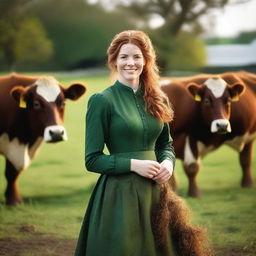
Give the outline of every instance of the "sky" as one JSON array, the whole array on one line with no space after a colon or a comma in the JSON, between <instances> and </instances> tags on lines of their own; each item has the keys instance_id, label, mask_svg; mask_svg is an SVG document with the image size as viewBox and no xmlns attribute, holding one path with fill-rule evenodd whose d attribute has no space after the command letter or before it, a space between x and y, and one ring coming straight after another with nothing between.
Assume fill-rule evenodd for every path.
<instances>
[{"instance_id":1,"label":"sky","mask_svg":"<svg viewBox=\"0 0 256 256\"><path fill-rule=\"evenodd\" d=\"M256 0L251 0L250 2L243 4L236 5L232 6L227 6L223 11L219 10L216 12L217 16L216 17L215 26L213 29L213 33L218 36L225 37L235 36L236 35L240 32L246 30L256 30Z\"/></svg>"}]
</instances>

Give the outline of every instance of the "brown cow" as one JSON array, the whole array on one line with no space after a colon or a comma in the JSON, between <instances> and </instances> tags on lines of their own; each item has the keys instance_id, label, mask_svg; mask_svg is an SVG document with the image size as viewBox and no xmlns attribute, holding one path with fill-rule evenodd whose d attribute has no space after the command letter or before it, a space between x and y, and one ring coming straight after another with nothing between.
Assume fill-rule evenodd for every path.
<instances>
[{"instance_id":1,"label":"brown cow","mask_svg":"<svg viewBox=\"0 0 256 256\"><path fill-rule=\"evenodd\" d=\"M65 99L76 100L85 93L86 89L84 85L77 83L71 85L67 88L62 87L56 79L52 77L36 77L14 74L0 77L0 154L4 155L6 159L6 166L5 173L7 181L7 187L5 192L6 202L9 205L16 205L22 201L17 187L16 181L21 171L27 168L43 141L50 142L62 141L67 139L65 128L63 126Z\"/></svg>"},{"instance_id":2,"label":"brown cow","mask_svg":"<svg viewBox=\"0 0 256 256\"><path fill-rule=\"evenodd\" d=\"M174 122L171 125L171 132L174 139L174 146L177 157L183 161L183 166L189 180L188 196L199 196L200 194L196 179L200 166L200 159L209 152L214 150L224 144L227 144L239 152L240 159L240 163L243 173L241 184L243 188L252 186L251 164L252 160L253 141L256 136L256 75L240 71L233 73L225 73L217 75L205 74L186 78L168 79L161 80L162 89L168 96L174 108L175 114Z\"/></svg>"}]
</instances>

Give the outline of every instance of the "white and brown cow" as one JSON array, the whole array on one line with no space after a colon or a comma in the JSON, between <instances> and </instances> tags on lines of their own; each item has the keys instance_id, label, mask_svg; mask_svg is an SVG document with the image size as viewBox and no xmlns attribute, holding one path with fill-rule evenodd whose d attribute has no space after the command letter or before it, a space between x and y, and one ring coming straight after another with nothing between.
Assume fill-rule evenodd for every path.
<instances>
[{"instance_id":1,"label":"white and brown cow","mask_svg":"<svg viewBox=\"0 0 256 256\"><path fill-rule=\"evenodd\" d=\"M174 147L176 152L176 156L182 160L184 169L188 177L189 181L188 196L199 196L200 194L196 178L200 167L200 159L209 152L214 150L224 144L227 144L239 152L240 159L240 163L243 173L241 183L241 187L251 187L253 182L251 169L253 141L256 136L256 75L245 72L236 72L234 73L225 73L217 75L208 74L204 74L186 78L164 79L161 81L162 89L167 95L173 105L175 116L173 123L171 125L171 131L174 141Z\"/></svg>"},{"instance_id":2,"label":"white and brown cow","mask_svg":"<svg viewBox=\"0 0 256 256\"><path fill-rule=\"evenodd\" d=\"M28 167L31 161L34 157L39 147L43 141L50 142L62 141L67 139L66 132L63 123L65 103L65 99L76 100L85 93L86 89L84 85L77 83L71 85L67 88L62 87L56 79L52 77L36 77L14 74L0 77L0 154L4 155L6 159L6 165L5 174L7 181L7 187L5 192L6 202L9 205L15 205L21 202L21 197L20 197L16 182L21 171Z\"/></svg>"}]
</instances>

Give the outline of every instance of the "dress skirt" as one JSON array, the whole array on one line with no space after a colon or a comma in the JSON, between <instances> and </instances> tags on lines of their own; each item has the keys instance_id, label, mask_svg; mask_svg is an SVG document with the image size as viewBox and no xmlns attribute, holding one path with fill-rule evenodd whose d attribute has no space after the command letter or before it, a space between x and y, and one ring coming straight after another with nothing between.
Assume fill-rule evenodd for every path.
<instances>
[{"instance_id":1,"label":"dress skirt","mask_svg":"<svg viewBox=\"0 0 256 256\"><path fill-rule=\"evenodd\" d=\"M81 229L76 249L75 256L164 256L155 241L152 225L154 214L160 199L160 186L154 181L143 177L131 172L132 173L117 175L101 175L95 187L88 205ZM121 153L125 156L140 159L149 159L153 160L152 151L143 151L143 153L137 152L132 152L132 156L128 153ZM176 256L171 239L169 236L168 251L168 256Z\"/></svg>"}]
</instances>

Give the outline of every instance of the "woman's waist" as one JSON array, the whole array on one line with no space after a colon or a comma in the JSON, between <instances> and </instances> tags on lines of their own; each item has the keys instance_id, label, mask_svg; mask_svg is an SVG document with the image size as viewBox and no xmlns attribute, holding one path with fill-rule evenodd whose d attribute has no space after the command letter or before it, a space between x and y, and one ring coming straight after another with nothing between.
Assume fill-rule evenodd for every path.
<instances>
[{"instance_id":1,"label":"woman's waist","mask_svg":"<svg viewBox=\"0 0 256 256\"><path fill-rule=\"evenodd\" d=\"M156 151L150 150L146 151L137 151L125 152L111 153L111 155L113 155L121 157L134 159L145 160L152 160L156 161L156 157L155 152Z\"/></svg>"}]
</instances>

